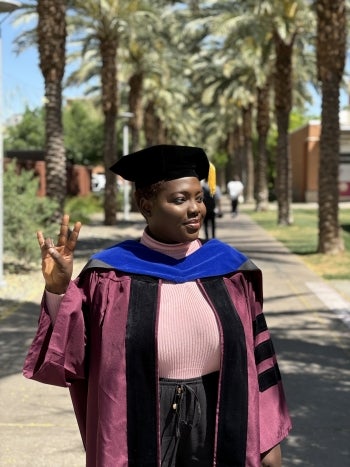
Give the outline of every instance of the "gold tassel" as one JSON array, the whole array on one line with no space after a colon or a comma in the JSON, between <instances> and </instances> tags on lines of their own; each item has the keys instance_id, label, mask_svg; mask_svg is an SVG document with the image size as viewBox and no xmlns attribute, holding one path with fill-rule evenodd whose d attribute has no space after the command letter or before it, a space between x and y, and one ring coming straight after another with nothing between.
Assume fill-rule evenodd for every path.
<instances>
[{"instance_id":1,"label":"gold tassel","mask_svg":"<svg viewBox=\"0 0 350 467\"><path fill-rule=\"evenodd\" d=\"M216 169L214 165L210 162L210 164L208 176L208 182L209 190L212 197L215 193L216 189Z\"/></svg>"}]
</instances>

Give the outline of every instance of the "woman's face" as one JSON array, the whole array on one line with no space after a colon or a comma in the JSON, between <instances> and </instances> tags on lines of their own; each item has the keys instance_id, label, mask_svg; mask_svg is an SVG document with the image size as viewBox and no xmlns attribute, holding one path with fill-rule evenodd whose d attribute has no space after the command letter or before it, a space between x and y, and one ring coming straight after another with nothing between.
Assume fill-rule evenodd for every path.
<instances>
[{"instance_id":1,"label":"woman's face","mask_svg":"<svg viewBox=\"0 0 350 467\"><path fill-rule=\"evenodd\" d=\"M140 207L147 220L149 232L156 240L165 243L182 243L194 240L198 238L201 226L206 213L206 209L203 200L203 194L201 185L198 179L193 176L164 182L156 197L149 199L141 199Z\"/></svg>"}]
</instances>

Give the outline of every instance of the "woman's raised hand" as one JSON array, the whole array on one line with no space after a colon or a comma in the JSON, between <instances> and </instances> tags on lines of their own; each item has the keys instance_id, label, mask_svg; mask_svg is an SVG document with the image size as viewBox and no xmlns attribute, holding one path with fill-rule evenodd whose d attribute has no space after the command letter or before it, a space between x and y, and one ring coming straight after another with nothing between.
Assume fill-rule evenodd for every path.
<instances>
[{"instance_id":1,"label":"woman's raised hand","mask_svg":"<svg viewBox=\"0 0 350 467\"><path fill-rule=\"evenodd\" d=\"M39 245L41 249L42 263L42 270L45 281L46 290L56 294L61 294L65 293L71 279L73 271L73 255L77 242L81 226L80 222L75 223L72 232L69 228L69 215L63 215L58 240L56 246L51 238L45 238L41 231L36 232Z\"/></svg>"}]
</instances>

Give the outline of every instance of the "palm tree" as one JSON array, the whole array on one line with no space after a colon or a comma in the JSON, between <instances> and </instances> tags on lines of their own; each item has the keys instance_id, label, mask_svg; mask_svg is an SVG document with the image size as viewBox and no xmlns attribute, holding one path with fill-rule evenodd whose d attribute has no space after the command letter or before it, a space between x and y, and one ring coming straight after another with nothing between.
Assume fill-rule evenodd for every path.
<instances>
[{"instance_id":1,"label":"palm tree","mask_svg":"<svg viewBox=\"0 0 350 467\"><path fill-rule=\"evenodd\" d=\"M198 109L198 101L194 99L193 86L189 72L190 68L189 60L198 44L198 38L196 34L192 35L183 33L183 24L176 15L169 13L166 7L160 15L160 20L157 25L156 35L153 40L152 50L144 54L143 60L149 64L145 69L143 95L143 104L145 111L144 120L145 138L148 144L164 142L182 144L202 145L203 141L199 123L200 117Z\"/></svg>"},{"instance_id":2,"label":"palm tree","mask_svg":"<svg viewBox=\"0 0 350 467\"><path fill-rule=\"evenodd\" d=\"M254 48L257 58L261 57L259 66L256 66L256 85L257 91L264 89L265 84L271 77L271 70L273 70L275 113L278 131L278 143L276 187L278 207L278 224L289 224L293 221L290 209L291 199L291 165L288 147L289 116L293 105L292 92L295 85L292 62L295 55L304 49L304 44L308 41L313 25L312 16L308 5L301 0L261 0L257 2L253 0L244 0L236 3L242 4L238 17L230 19L229 26L232 37L236 36L236 40L231 42L237 44L237 40L244 41L247 45L248 50ZM266 185L266 175L258 174L258 182L260 186L255 188L256 194L261 193L261 182ZM267 131L269 124L266 120L262 125L257 121L257 130ZM259 135L261 145L266 139L266 134ZM268 115L265 110L264 113L257 113L259 117ZM295 47L296 41L301 42ZM259 171L262 165L259 163ZM299 34L302 30L304 34Z\"/></svg>"},{"instance_id":3,"label":"palm tree","mask_svg":"<svg viewBox=\"0 0 350 467\"><path fill-rule=\"evenodd\" d=\"M188 10L181 10L180 14L184 17L187 23L185 29L186 33L196 32L201 40L201 48L194 53L190 62L192 86L201 90L200 100L205 107L201 110L210 114L213 107L218 109L216 114L218 126L218 143L217 152L225 148L235 148L234 153L228 153L229 166L227 175L230 179L236 174L228 172L232 169L237 170L239 166L242 171L238 175L244 182L246 200L251 201L254 197L254 162L252 148L252 126L253 106L255 99L255 87L253 67L249 63L247 57L242 56L242 39L234 35L233 31L237 30L238 26L236 19L242 12L243 6L238 2L220 2L216 4L193 10L191 3ZM238 124L241 128L241 144L228 144ZM202 38L198 32L202 30ZM220 115L220 129L218 119ZM225 134L221 133L224 127ZM231 127L227 126L230 121ZM227 119L225 123L223 116Z\"/></svg>"},{"instance_id":4,"label":"palm tree","mask_svg":"<svg viewBox=\"0 0 350 467\"><path fill-rule=\"evenodd\" d=\"M104 133L105 141L103 158L106 171L106 183L104 203L105 219L105 225L114 225L116 218L116 179L114 174L108 170L118 157L116 139L116 122L119 114L120 98L127 94L126 102L121 102L129 106L128 110L133 114L130 123L132 130L132 149L139 149L140 132L143 118L141 103L147 62L143 56L147 47L152 50L151 42L153 37L152 25L155 21L156 16L152 10L153 4L144 0L132 0L120 2L116 0L74 0L73 5L73 13L70 19L74 38L78 43L83 52L82 57L82 67L70 76L68 80L69 84L83 82L93 77L99 76L102 107L104 115Z\"/></svg>"},{"instance_id":5,"label":"palm tree","mask_svg":"<svg viewBox=\"0 0 350 467\"><path fill-rule=\"evenodd\" d=\"M313 25L308 5L300 0L244 0L236 2L214 2L200 8L197 13L197 18L188 23L194 28L207 28L209 35L203 43L203 49L208 51L213 43L215 48L208 52L213 59L202 76L204 93L212 95L213 100L225 95L226 99L243 110L243 118L250 114L244 112L252 104L256 104L259 89L263 89L268 78L271 78L271 68L274 68L275 111L278 129L278 158L277 165L278 223L291 224L292 217L290 212L291 196L291 166L288 145L289 115L293 104L292 91L294 84L292 61L293 54L303 49L301 41L310 39L308 34ZM254 174L250 171L247 175L245 195L253 198L252 185ZM219 69L214 75L212 71L215 57L219 57L218 67L221 59L221 76ZM258 131L267 131L270 123L266 120L262 125L256 124ZM265 183L263 189L266 195L266 174L258 176L259 184ZM244 124L244 133L248 147L249 125ZM266 134L261 136L260 143L266 142ZM300 47L293 47L298 39ZM254 189L261 194L261 186ZM259 118L269 113L258 113ZM242 154L251 154L244 150ZM209 42L208 37L214 38ZM249 159L244 161L246 166Z\"/></svg>"},{"instance_id":6,"label":"palm tree","mask_svg":"<svg viewBox=\"0 0 350 467\"><path fill-rule=\"evenodd\" d=\"M321 84L322 96L322 103L320 149L319 184L319 221L318 252L323 253L333 254L341 252L344 248L340 232L338 216L339 191L338 182L339 158L339 88L344 70L346 51L346 33L347 29L345 0L317 0L316 4L317 20L317 62L318 78Z\"/></svg>"},{"instance_id":7,"label":"palm tree","mask_svg":"<svg viewBox=\"0 0 350 467\"><path fill-rule=\"evenodd\" d=\"M37 5L38 22L37 29L37 37L40 60L40 66L45 82L45 131L46 137L45 150L46 172L46 195L58 202L58 211L54 217L60 217L63 213L66 194L66 159L63 135L62 116L61 112L62 106L62 83L65 67L66 20L66 0L38 0Z\"/></svg>"},{"instance_id":8,"label":"palm tree","mask_svg":"<svg viewBox=\"0 0 350 467\"><path fill-rule=\"evenodd\" d=\"M293 102L293 87L294 83L293 64L293 59L296 53L303 51L313 29L314 19L307 4L301 1L293 0L269 0L260 2L257 12L263 19L271 33L274 46L275 57L274 80L274 104L278 135L277 143L276 180L276 190L278 209L278 224L285 225L290 225L293 221L291 209L292 191L291 161L289 147L289 120ZM298 41L298 47L294 47Z\"/></svg>"},{"instance_id":9,"label":"palm tree","mask_svg":"<svg viewBox=\"0 0 350 467\"><path fill-rule=\"evenodd\" d=\"M191 76L192 88L198 92L198 100L202 105L201 111L205 115L201 120L207 124L211 115L215 124L209 126L216 136L217 144L216 150L231 149L227 152L229 163L227 174L228 179L238 176L242 179L245 187L245 196L246 200L252 201L254 194L254 164L252 148L252 126L253 106L255 99L255 89L253 69L246 64L244 57L229 54L227 44L223 49L221 44L209 44L199 53L194 55L191 64L192 72ZM240 127L240 139L233 144L227 145L237 127ZM211 134L210 141L215 140Z\"/></svg>"},{"instance_id":10,"label":"palm tree","mask_svg":"<svg viewBox=\"0 0 350 467\"><path fill-rule=\"evenodd\" d=\"M121 13L118 2L114 0L101 1L89 0L75 0L73 4L73 13L70 18L74 36L80 35L83 42L83 58L88 56L92 49L95 56L94 71L98 67L101 86L101 93L102 109L104 117L104 139L103 158L106 180L104 202L104 225L114 225L116 221L116 176L109 169L117 159L116 136L116 121L118 113L117 100L117 53L119 44Z\"/></svg>"},{"instance_id":11,"label":"palm tree","mask_svg":"<svg viewBox=\"0 0 350 467\"><path fill-rule=\"evenodd\" d=\"M121 105L127 105L127 109L132 115L129 121L129 125L131 132L131 151L136 151L140 149L142 144L142 134L144 119L144 95L145 91L144 86L145 79L149 79L154 73L161 74L160 50L165 46L160 33L162 26L161 16L159 10L153 2L152 6L143 5L143 11L139 10L138 14L130 15L127 34L122 37L120 54L121 62L119 73L119 80L121 84L120 95L120 99Z\"/></svg>"},{"instance_id":12,"label":"palm tree","mask_svg":"<svg viewBox=\"0 0 350 467\"><path fill-rule=\"evenodd\" d=\"M118 54L123 36L127 35L129 20L132 15L136 14L142 6L142 1L93 0L75 0L72 4L73 8L70 20L74 39L80 42L82 49L82 62L88 67L81 69L85 73L77 72L74 77L84 80L98 74L100 80L101 100L102 109L104 116L104 141L103 158L106 180L104 202L104 224L109 225L114 225L116 221L116 188L116 176L108 169L117 160L116 125L118 114Z\"/></svg>"}]
</instances>

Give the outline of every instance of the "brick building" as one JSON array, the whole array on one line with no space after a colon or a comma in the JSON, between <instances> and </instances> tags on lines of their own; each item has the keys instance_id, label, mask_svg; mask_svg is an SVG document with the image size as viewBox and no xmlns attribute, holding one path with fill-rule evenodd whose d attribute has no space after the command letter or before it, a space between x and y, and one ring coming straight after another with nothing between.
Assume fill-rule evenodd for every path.
<instances>
[{"instance_id":1,"label":"brick building","mask_svg":"<svg viewBox=\"0 0 350 467\"><path fill-rule=\"evenodd\" d=\"M310 121L305 125L290 133L289 138L292 163L292 196L294 202L317 202L318 198L318 181L319 159L319 142L321 129L321 125L320 121ZM340 154L339 177L339 197L340 201L350 201L350 122L350 113L343 111L340 117Z\"/></svg>"}]
</instances>

